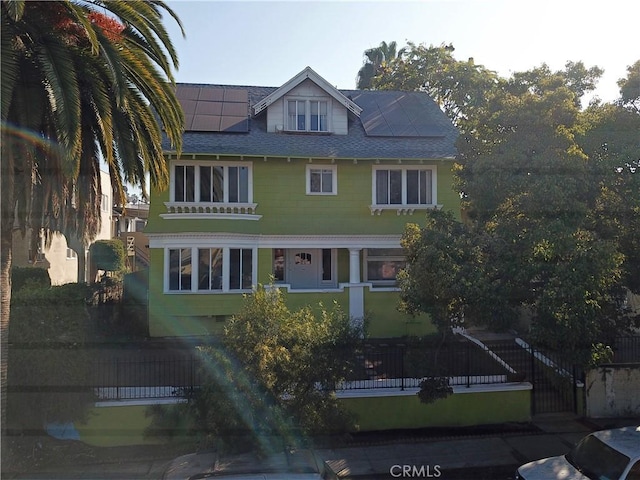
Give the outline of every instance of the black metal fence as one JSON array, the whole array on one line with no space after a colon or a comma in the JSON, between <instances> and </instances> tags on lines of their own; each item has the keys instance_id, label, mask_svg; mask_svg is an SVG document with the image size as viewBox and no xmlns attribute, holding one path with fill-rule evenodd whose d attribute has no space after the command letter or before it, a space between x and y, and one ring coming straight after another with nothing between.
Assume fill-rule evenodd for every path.
<instances>
[{"instance_id":1,"label":"black metal fence","mask_svg":"<svg viewBox=\"0 0 640 480\"><path fill-rule=\"evenodd\" d=\"M342 390L388 389L404 389L417 388L424 377L447 377L450 385L468 387L481 384L497 384L511 382L535 381L536 367L539 371L548 370L547 376L553 375L573 383L573 366L552 358L544 353L519 344L514 341L493 343L489 345L480 344L464 339L439 345L420 343L372 343L348 346L353 352L355 360L349 376L335 389ZM141 349L123 352L113 349L97 352L94 356L93 387L101 400L177 398L203 384L207 372L193 348L173 349L164 351Z\"/></svg>"}]
</instances>

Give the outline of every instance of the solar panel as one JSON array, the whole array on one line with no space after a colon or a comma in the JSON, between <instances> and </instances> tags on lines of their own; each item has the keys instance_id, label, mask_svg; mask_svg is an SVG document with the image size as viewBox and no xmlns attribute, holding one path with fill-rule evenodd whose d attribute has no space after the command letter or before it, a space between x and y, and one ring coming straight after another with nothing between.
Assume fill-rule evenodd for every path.
<instances>
[{"instance_id":1,"label":"solar panel","mask_svg":"<svg viewBox=\"0 0 640 480\"><path fill-rule=\"evenodd\" d=\"M248 98L248 91L244 89L236 89L217 86L198 86L181 84L177 86L176 95L183 109L185 116L185 127L186 131L238 133L248 132L248 115L249 111Z\"/></svg>"},{"instance_id":2,"label":"solar panel","mask_svg":"<svg viewBox=\"0 0 640 480\"><path fill-rule=\"evenodd\" d=\"M425 94L414 92L362 92L354 96L353 100L363 109L360 117L367 136L394 137L433 137L444 136L446 132L445 128L436 121L429 113L438 107Z\"/></svg>"}]
</instances>

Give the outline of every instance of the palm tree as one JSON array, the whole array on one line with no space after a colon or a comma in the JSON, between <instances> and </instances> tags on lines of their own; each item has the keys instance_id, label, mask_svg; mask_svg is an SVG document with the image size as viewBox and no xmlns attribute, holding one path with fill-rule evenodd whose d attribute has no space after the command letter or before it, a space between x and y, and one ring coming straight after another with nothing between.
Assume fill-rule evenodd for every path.
<instances>
[{"instance_id":1,"label":"palm tree","mask_svg":"<svg viewBox=\"0 0 640 480\"><path fill-rule=\"evenodd\" d=\"M379 46L365 50L364 54L365 58L364 63L358 73L356 80L357 89L370 89L372 79L379 73L380 69L393 60L397 58L401 58L405 51L405 47L397 51L397 44L394 40L388 44L383 41Z\"/></svg>"},{"instance_id":2,"label":"palm tree","mask_svg":"<svg viewBox=\"0 0 640 480\"><path fill-rule=\"evenodd\" d=\"M100 220L100 159L107 163L116 201L124 201L124 183L138 184L144 191L147 174L153 187L164 187L168 182L168 170L162 152L162 129L176 149L180 151L184 117L176 97L172 69L178 66L176 52L161 20L165 11L183 28L175 13L161 0L67 0L45 1L3 0L1 4L1 131L2 135L1 158L2 196L1 201L1 380L2 404L0 421L4 440L6 414L7 356L11 287L12 232L17 227L34 232L58 232L81 239L85 244L97 234Z\"/></svg>"}]
</instances>

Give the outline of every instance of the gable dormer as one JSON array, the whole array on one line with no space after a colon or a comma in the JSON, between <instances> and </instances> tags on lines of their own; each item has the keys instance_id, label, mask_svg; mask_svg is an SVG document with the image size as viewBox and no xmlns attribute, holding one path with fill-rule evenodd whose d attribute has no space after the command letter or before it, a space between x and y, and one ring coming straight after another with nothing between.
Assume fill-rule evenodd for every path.
<instances>
[{"instance_id":1,"label":"gable dormer","mask_svg":"<svg viewBox=\"0 0 640 480\"><path fill-rule=\"evenodd\" d=\"M253 108L255 116L267 110L267 131L271 133L279 133L284 132L297 133L346 135L348 131L348 115L350 111L359 117L362 109L309 67L304 70L259 102Z\"/></svg>"}]
</instances>

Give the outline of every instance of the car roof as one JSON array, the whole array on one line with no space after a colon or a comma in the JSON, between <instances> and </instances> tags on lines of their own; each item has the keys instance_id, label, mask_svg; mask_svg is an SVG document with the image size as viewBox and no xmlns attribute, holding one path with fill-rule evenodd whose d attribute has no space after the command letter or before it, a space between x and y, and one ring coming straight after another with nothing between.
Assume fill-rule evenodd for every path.
<instances>
[{"instance_id":1,"label":"car roof","mask_svg":"<svg viewBox=\"0 0 640 480\"><path fill-rule=\"evenodd\" d=\"M598 431L591 434L607 445L624 454L632 460L640 458L640 426L630 426L622 428Z\"/></svg>"}]
</instances>

